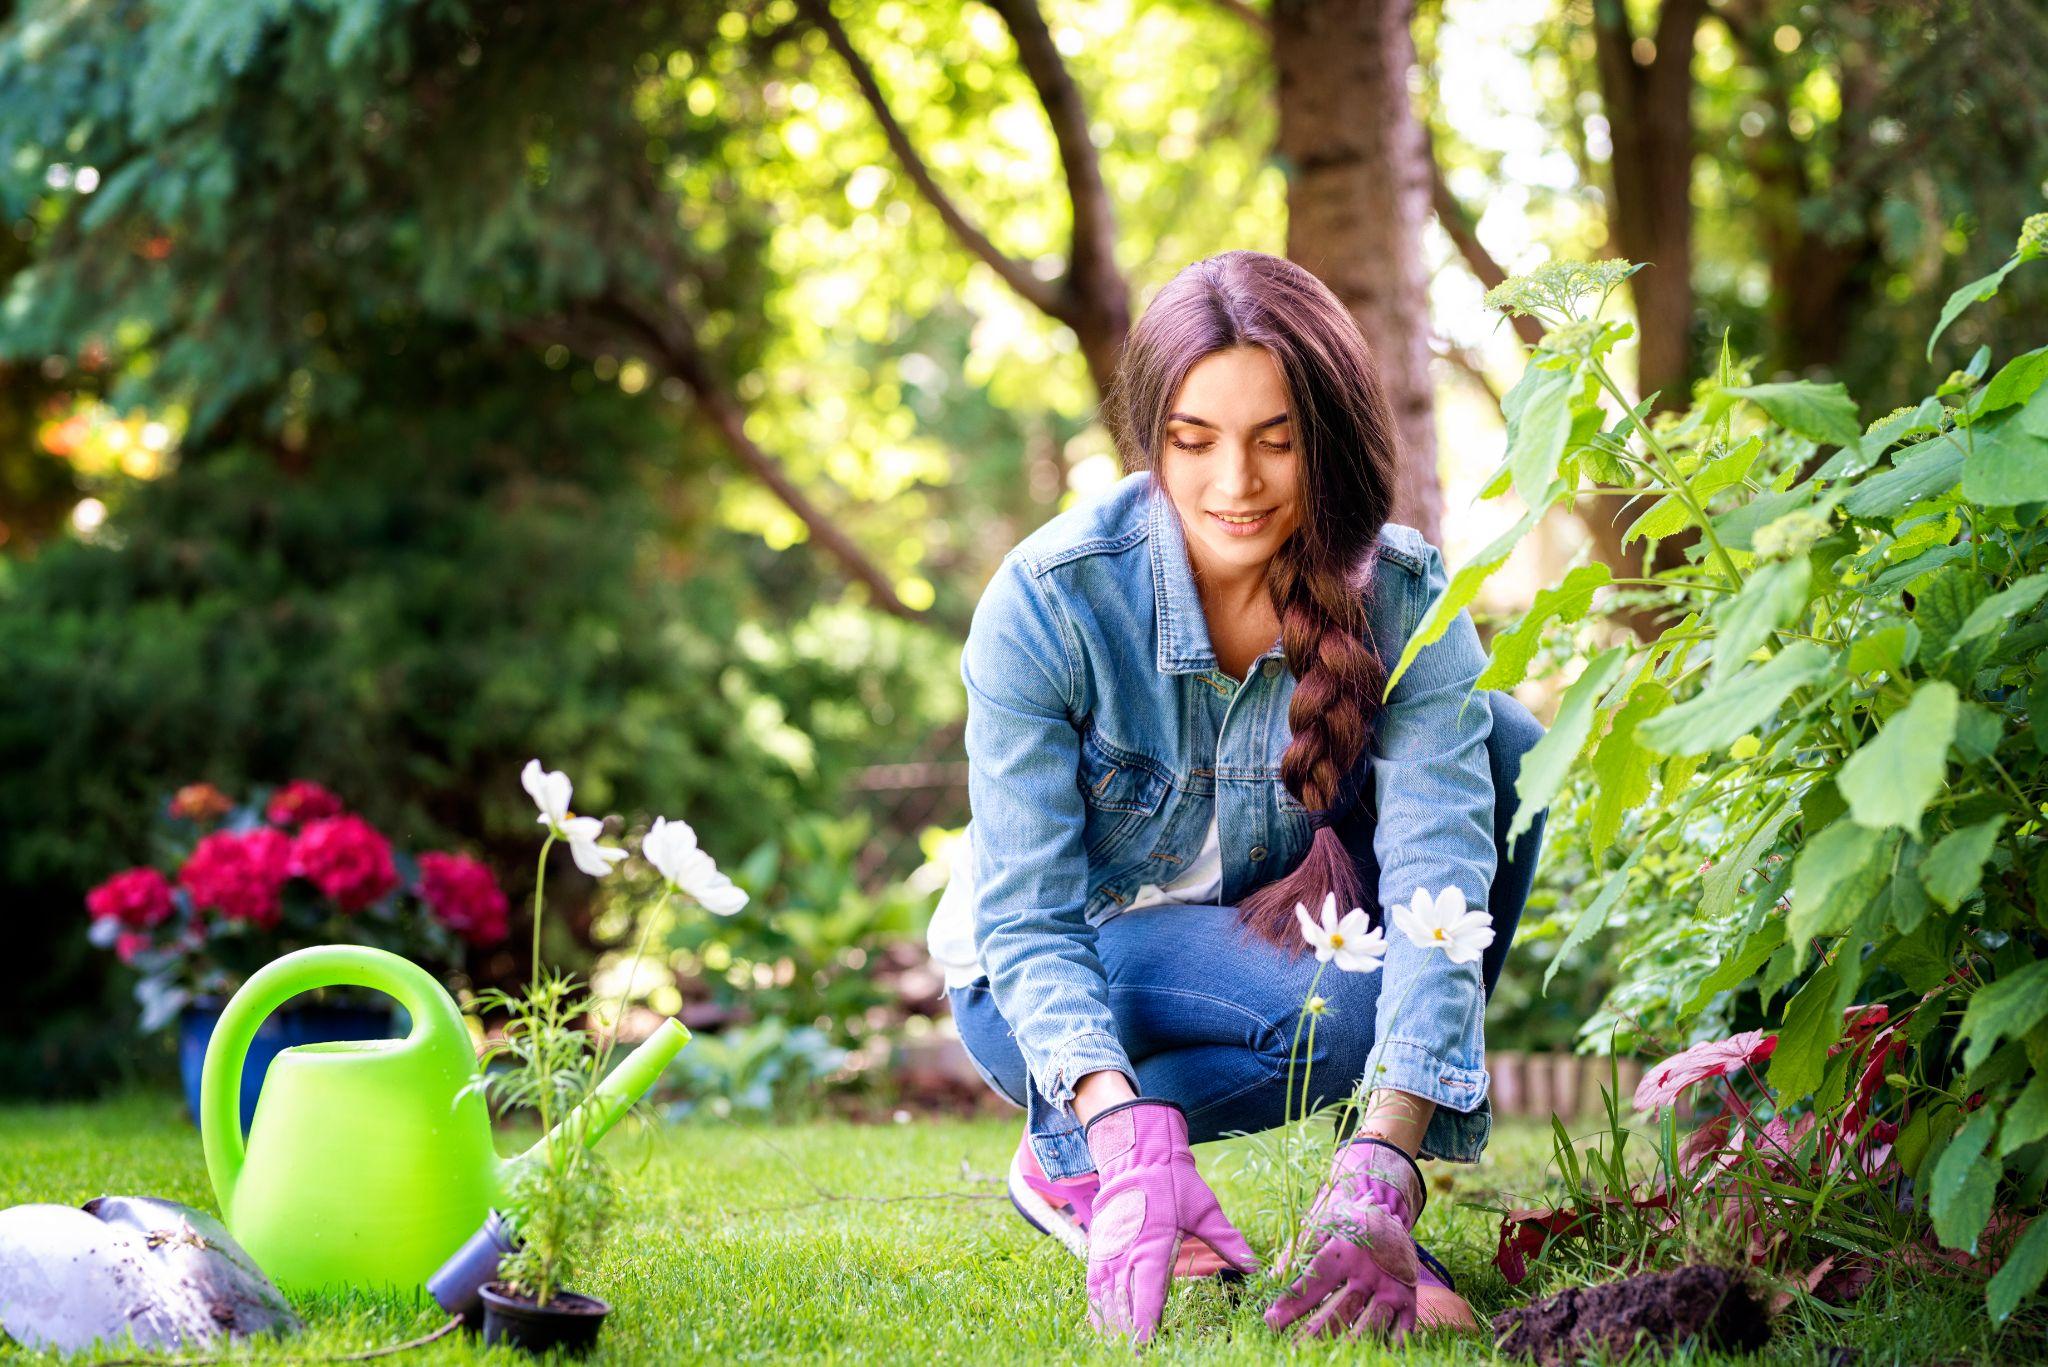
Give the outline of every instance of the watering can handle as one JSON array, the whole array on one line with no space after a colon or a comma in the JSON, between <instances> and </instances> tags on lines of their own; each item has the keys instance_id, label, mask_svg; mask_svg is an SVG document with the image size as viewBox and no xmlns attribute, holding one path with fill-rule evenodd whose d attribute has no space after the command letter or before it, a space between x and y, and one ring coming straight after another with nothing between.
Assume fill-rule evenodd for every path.
<instances>
[{"instance_id":1,"label":"watering can handle","mask_svg":"<svg viewBox=\"0 0 2048 1367\"><path fill-rule=\"evenodd\" d=\"M452 999L430 973L400 956L368 947L339 945L306 948L280 957L254 973L224 1008L209 1040L201 1080L200 1113L203 1146L209 1173L223 1218L230 1218L234 1189L247 1155L240 1120L239 1098L246 1054L262 1021L293 997L322 987L364 986L394 997L411 1015L411 1028L401 1049L454 1048L463 1051L462 1068L474 1066L468 1031Z\"/></svg>"}]
</instances>

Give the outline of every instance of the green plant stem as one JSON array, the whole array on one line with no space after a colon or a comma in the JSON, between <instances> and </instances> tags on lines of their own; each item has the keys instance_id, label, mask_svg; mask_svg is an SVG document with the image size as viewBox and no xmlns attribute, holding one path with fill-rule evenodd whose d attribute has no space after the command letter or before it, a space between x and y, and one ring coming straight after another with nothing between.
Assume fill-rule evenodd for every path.
<instances>
[{"instance_id":1,"label":"green plant stem","mask_svg":"<svg viewBox=\"0 0 2048 1367\"><path fill-rule=\"evenodd\" d=\"M1286 1227L1291 1238L1297 1223L1296 1183L1293 1147L1296 1119L1291 1113L1293 1108L1295 1068L1309 1004L1315 1000L1321 977L1328 966L1328 961L1319 961L1305 998L1302 1011L1298 1015L1289 1053L1286 1100L1282 1113L1286 1126L1282 1147L1283 1185L1287 1211Z\"/></svg>"},{"instance_id":2,"label":"green plant stem","mask_svg":"<svg viewBox=\"0 0 2048 1367\"><path fill-rule=\"evenodd\" d=\"M534 899L532 934L532 957L530 963L530 975L537 976L540 966L542 907L546 861L553 844L557 837L551 826L541 849L537 865Z\"/></svg>"},{"instance_id":3,"label":"green plant stem","mask_svg":"<svg viewBox=\"0 0 2048 1367\"><path fill-rule=\"evenodd\" d=\"M1636 415L1635 410L1601 362L1595 358L1590 364L1597 380L1621 405L1628 419L1635 427L1659 466L1659 472L1670 486L1670 493L1679 499L1700 527L1703 536L1737 592L1744 586L1743 577L1716 533L1704 508L1693 495L1688 484L1677 472L1676 463L1648 425Z\"/></svg>"},{"instance_id":4,"label":"green plant stem","mask_svg":"<svg viewBox=\"0 0 2048 1367\"><path fill-rule=\"evenodd\" d=\"M665 914L673 899L675 888L665 883L661 899L643 921L641 932L628 965L626 980L621 987L616 1019L598 1059L596 1076L601 1078L608 1067L610 1057L617 1045L619 1029L631 1000L638 967L654 927Z\"/></svg>"}]
</instances>

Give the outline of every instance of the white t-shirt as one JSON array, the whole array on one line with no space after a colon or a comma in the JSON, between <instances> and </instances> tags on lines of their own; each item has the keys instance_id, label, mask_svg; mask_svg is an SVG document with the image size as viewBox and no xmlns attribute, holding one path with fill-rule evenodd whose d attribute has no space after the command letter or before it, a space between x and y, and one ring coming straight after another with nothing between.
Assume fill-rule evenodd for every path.
<instances>
[{"instance_id":1,"label":"white t-shirt","mask_svg":"<svg viewBox=\"0 0 2048 1367\"><path fill-rule=\"evenodd\" d=\"M947 987L965 986L984 974L974 944L974 880L970 826L968 836L954 843L951 875L928 928L928 950L934 962L943 969ZM1215 904L1221 892L1222 880L1219 828L1213 812L1203 847L1181 876L1166 885L1144 884L1123 911L1164 904Z\"/></svg>"}]
</instances>

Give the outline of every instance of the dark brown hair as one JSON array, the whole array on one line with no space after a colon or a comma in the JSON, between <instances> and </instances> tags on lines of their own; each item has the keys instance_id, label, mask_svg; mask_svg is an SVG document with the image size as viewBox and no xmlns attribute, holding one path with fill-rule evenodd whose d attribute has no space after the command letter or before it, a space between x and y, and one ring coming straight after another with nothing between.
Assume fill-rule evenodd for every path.
<instances>
[{"instance_id":1,"label":"dark brown hair","mask_svg":"<svg viewBox=\"0 0 2048 1367\"><path fill-rule=\"evenodd\" d=\"M1246 926L1276 945L1302 946L1292 911L1298 901L1315 910L1334 891L1341 911L1368 904L1356 866L1332 826L1340 784L1363 752L1381 696L1386 670L1370 639L1366 608L1379 532L1391 513L1397 450L1391 414L1368 345L1344 305L1311 272L1283 258L1251 251L1231 251L1194 262L1161 287L1130 335L1105 400L1104 414L1128 471L1150 470L1158 482L1166 416L1190 369L1208 354L1243 346L1261 346L1278 362L1289 392L1289 415L1300 462L1299 523L1269 564L1267 584L1282 630L1284 657L1298 681L1289 710L1291 740L1280 765L1287 791L1316 815L1311 847L1296 868L1250 893L1238 907Z\"/></svg>"}]
</instances>

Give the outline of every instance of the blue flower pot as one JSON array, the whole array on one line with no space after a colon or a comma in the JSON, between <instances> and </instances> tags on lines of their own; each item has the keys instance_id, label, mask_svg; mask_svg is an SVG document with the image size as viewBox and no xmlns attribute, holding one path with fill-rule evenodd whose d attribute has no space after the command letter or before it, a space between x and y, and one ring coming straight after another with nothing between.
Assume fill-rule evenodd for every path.
<instances>
[{"instance_id":1,"label":"blue flower pot","mask_svg":"<svg viewBox=\"0 0 2048 1367\"><path fill-rule=\"evenodd\" d=\"M409 1033L410 1017L398 1006L351 1007L307 1004L274 1012L263 1020L249 1048L241 1077L240 1120L246 1137L269 1064L279 1051L297 1045L339 1041L393 1038ZM224 1003L203 999L185 1007L180 1015L178 1048L181 1078L189 1115L198 1125L200 1089L206 1051Z\"/></svg>"}]
</instances>

